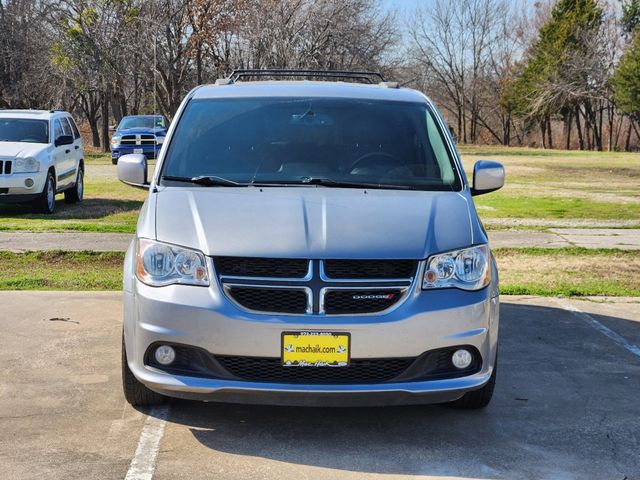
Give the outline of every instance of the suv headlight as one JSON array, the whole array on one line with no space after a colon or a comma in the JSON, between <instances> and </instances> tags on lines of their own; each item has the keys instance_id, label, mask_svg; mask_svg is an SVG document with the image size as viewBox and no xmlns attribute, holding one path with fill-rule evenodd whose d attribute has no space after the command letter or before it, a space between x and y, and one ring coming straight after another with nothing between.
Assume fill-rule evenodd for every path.
<instances>
[{"instance_id":1,"label":"suv headlight","mask_svg":"<svg viewBox=\"0 0 640 480\"><path fill-rule=\"evenodd\" d=\"M120 146L121 140L121 136L116 136L114 135L111 140L111 146L112 148L116 148Z\"/></svg>"},{"instance_id":2,"label":"suv headlight","mask_svg":"<svg viewBox=\"0 0 640 480\"><path fill-rule=\"evenodd\" d=\"M41 164L36 158L30 157L24 158L18 158L14 161L13 168L13 173L35 173L39 172L41 168Z\"/></svg>"},{"instance_id":3,"label":"suv headlight","mask_svg":"<svg viewBox=\"0 0 640 480\"><path fill-rule=\"evenodd\" d=\"M182 284L204 286L209 286L209 278L205 257L201 252L194 250L145 239L137 239L137 257L136 276L142 282L151 286L163 286L173 284Z\"/></svg>"},{"instance_id":4,"label":"suv headlight","mask_svg":"<svg viewBox=\"0 0 640 480\"><path fill-rule=\"evenodd\" d=\"M491 270L489 262L489 249L487 245L481 245L464 249L456 250L435 255L428 258L422 285L423 289L456 288L467 290L478 290L487 286L491 280Z\"/></svg>"},{"instance_id":5,"label":"suv headlight","mask_svg":"<svg viewBox=\"0 0 640 480\"><path fill-rule=\"evenodd\" d=\"M156 136L156 144L158 145L162 145L164 143L165 137L166 136Z\"/></svg>"}]
</instances>

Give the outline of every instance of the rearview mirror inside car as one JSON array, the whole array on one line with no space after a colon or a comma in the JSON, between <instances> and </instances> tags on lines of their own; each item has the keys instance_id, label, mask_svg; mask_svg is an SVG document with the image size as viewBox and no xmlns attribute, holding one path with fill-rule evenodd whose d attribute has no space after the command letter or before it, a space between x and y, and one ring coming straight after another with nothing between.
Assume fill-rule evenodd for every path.
<instances>
[{"instance_id":1,"label":"rearview mirror inside car","mask_svg":"<svg viewBox=\"0 0 640 480\"><path fill-rule=\"evenodd\" d=\"M149 184L147 180L147 160L145 156L141 154L129 154L121 156L118 160L117 169L118 179L124 183L135 187L147 189L149 188Z\"/></svg>"},{"instance_id":2,"label":"rearview mirror inside car","mask_svg":"<svg viewBox=\"0 0 640 480\"><path fill-rule=\"evenodd\" d=\"M471 189L471 192L474 196L491 192L499 189L504 185L505 177L505 171L503 165L497 162L484 160L480 160L474 164L473 179L473 185Z\"/></svg>"}]
</instances>

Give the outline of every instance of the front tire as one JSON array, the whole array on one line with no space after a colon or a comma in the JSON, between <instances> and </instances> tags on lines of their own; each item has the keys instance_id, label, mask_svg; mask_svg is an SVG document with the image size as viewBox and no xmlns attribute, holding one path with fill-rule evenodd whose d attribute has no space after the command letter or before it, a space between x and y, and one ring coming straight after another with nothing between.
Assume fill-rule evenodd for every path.
<instances>
[{"instance_id":1,"label":"front tire","mask_svg":"<svg viewBox=\"0 0 640 480\"><path fill-rule=\"evenodd\" d=\"M77 176L76 181L74 186L64 192L65 199L65 203L72 204L82 202L83 198L84 186L84 173L82 168L79 168Z\"/></svg>"},{"instance_id":2,"label":"front tire","mask_svg":"<svg viewBox=\"0 0 640 480\"><path fill-rule=\"evenodd\" d=\"M122 376L123 390L126 401L133 406L149 406L158 405L164 403L168 398L151 390L139 381L133 374L128 366L125 343L123 333L122 340Z\"/></svg>"},{"instance_id":3,"label":"front tire","mask_svg":"<svg viewBox=\"0 0 640 480\"><path fill-rule=\"evenodd\" d=\"M55 210L55 202L56 184L54 175L52 171L48 171L45 184L42 192L33 203L33 209L38 212L46 214L53 214Z\"/></svg>"},{"instance_id":4,"label":"front tire","mask_svg":"<svg viewBox=\"0 0 640 480\"><path fill-rule=\"evenodd\" d=\"M467 393L459 399L451 403L452 407L460 409L481 409L487 407L491 401L495 387L498 362L497 355L496 358L492 374L488 382L481 388Z\"/></svg>"}]
</instances>

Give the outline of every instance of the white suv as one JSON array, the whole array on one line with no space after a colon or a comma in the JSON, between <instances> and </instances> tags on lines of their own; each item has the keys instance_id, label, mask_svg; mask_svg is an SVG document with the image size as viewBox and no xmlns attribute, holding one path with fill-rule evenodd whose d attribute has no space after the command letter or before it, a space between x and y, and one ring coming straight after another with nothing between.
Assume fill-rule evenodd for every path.
<instances>
[{"instance_id":1,"label":"white suv","mask_svg":"<svg viewBox=\"0 0 640 480\"><path fill-rule=\"evenodd\" d=\"M82 202L84 169L82 140L75 122L67 112L54 110L50 111L36 110L0 110L0 203L20 203L31 202L36 211L49 214L55 210L55 194L64 192L66 203Z\"/></svg>"}]
</instances>

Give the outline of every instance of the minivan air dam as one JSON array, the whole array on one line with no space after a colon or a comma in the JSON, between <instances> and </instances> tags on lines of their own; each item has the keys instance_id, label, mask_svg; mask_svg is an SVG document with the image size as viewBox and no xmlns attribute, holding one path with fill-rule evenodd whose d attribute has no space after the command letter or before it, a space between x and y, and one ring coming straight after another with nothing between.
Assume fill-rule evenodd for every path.
<instances>
[{"instance_id":1,"label":"minivan air dam","mask_svg":"<svg viewBox=\"0 0 640 480\"><path fill-rule=\"evenodd\" d=\"M117 166L120 181L150 190L124 264L124 320L122 358L124 396L133 405L152 405L173 397L208 401L320 406L450 403L461 408L482 408L490 403L496 380L499 320L498 274L485 231L477 215L472 197L502 188L505 170L499 163L478 160L469 183L447 126L431 101L421 93L384 80L379 75L367 72L242 70L212 85L197 87L186 96L170 126L151 179L147 180L147 158L142 154L122 155Z\"/></svg>"}]
</instances>

